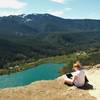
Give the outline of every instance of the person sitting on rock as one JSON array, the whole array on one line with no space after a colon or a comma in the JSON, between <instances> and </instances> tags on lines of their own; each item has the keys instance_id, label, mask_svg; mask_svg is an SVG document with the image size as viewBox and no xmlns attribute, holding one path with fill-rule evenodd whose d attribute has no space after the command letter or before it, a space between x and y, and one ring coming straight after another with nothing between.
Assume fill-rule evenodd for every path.
<instances>
[{"instance_id":1,"label":"person sitting on rock","mask_svg":"<svg viewBox=\"0 0 100 100\"><path fill-rule=\"evenodd\" d=\"M85 73L81 68L81 64L79 62L75 62L77 63L73 64L73 68L74 72L69 74L66 74L67 77L65 78L64 83L71 86L75 85L77 87L83 87L84 86L86 81L86 77Z\"/></svg>"}]
</instances>

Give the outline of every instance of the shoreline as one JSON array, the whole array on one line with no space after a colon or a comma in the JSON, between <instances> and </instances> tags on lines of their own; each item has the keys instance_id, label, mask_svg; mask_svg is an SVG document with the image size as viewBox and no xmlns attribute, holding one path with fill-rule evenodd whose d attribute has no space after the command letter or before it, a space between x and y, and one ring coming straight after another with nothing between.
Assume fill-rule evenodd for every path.
<instances>
[{"instance_id":1,"label":"shoreline","mask_svg":"<svg viewBox=\"0 0 100 100\"><path fill-rule=\"evenodd\" d=\"M75 60L76 62L77 57L77 53L70 53L72 54L64 55L59 55L51 57L50 57L39 59L36 61L31 62L22 64L18 64L17 66L6 68L8 69L1 69L0 74L0 75L11 74L9 73L14 73L26 70L31 68L35 68L33 67L37 66L41 64L50 63L52 63L58 64L62 63L68 66L72 66L71 65ZM84 51L83 53L81 52L78 58L78 59L83 60L87 59L87 55L84 55Z\"/></svg>"},{"instance_id":2,"label":"shoreline","mask_svg":"<svg viewBox=\"0 0 100 100\"><path fill-rule=\"evenodd\" d=\"M68 60L67 56L69 55L60 55L62 56L57 56L45 58L37 60L37 61L24 64L19 64L17 68L15 67L17 66L13 67L9 67L9 69L1 69L0 71L0 75L8 75L12 73L20 72L28 69L34 68L39 65L42 64L49 63L53 63L57 64L64 63L66 66L67 62L66 61ZM63 59L63 60L62 61L62 59Z\"/></svg>"}]
</instances>

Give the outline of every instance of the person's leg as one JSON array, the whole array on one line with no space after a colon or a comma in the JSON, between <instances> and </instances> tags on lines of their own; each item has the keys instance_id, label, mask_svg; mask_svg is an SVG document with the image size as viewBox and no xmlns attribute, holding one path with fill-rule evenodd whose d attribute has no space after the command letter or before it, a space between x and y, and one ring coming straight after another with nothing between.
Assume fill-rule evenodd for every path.
<instances>
[{"instance_id":1,"label":"person's leg","mask_svg":"<svg viewBox=\"0 0 100 100\"><path fill-rule=\"evenodd\" d=\"M64 81L64 85L65 84L72 86L73 84L72 79L68 78L67 77Z\"/></svg>"}]
</instances>

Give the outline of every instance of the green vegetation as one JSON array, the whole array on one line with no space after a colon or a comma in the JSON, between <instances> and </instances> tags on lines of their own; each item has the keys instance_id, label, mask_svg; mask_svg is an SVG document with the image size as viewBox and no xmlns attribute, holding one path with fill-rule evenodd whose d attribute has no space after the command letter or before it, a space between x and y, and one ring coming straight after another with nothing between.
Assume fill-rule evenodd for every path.
<instances>
[{"instance_id":1,"label":"green vegetation","mask_svg":"<svg viewBox=\"0 0 100 100\"><path fill-rule=\"evenodd\" d=\"M0 70L0 75L13 73L16 72L25 70L31 68L36 67L38 65L46 63L63 63L64 65L64 67L60 69L59 68L59 72L62 74L66 74L64 73L71 71L72 67L72 64L78 60L79 60L81 61L83 65L91 65L99 63L99 60L100 59L98 59L100 55L100 51L90 52L86 52L82 51L80 52L72 53L67 55L57 56L50 57L46 58L44 58L37 60L32 59L26 62L20 62L22 63L16 62L12 62L16 64L16 66L10 67L3 69ZM96 60L97 58L98 60Z\"/></svg>"},{"instance_id":2,"label":"green vegetation","mask_svg":"<svg viewBox=\"0 0 100 100\"><path fill-rule=\"evenodd\" d=\"M65 65L66 68L67 66L67 71L71 70L72 65L75 61L80 60L82 61L88 59L88 55L84 52L80 52L78 53L74 53L72 54L59 56L51 57L40 59L36 61L31 62L29 63L30 62L26 63L22 63L24 64L20 63L20 64L13 67L9 67L9 68L5 70L1 70L0 72L1 76L3 74L9 74L15 72L22 71L36 66L41 64L48 63L64 63Z\"/></svg>"},{"instance_id":3,"label":"green vegetation","mask_svg":"<svg viewBox=\"0 0 100 100\"><path fill-rule=\"evenodd\" d=\"M20 64L20 63L22 64L39 60L40 59L46 58L48 57L64 55L68 55L72 53L77 52L84 51L91 54L93 57L93 53L95 56L95 54L100 55L98 52L100 49L100 33L98 32L91 32L87 33L83 32L78 32L80 33L61 33L57 34L57 33L52 34L48 34L44 36L40 35L35 38L36 37L13 37L13 38L8 37L5 40L3 36L1 40L0 38L0 68L6 69L4 68L6 68L15 66ZM100 59L99 56L98 56L98 60ZM97 53L94 54L94 52L95 52Z\"/></svg>"}]
</instances>

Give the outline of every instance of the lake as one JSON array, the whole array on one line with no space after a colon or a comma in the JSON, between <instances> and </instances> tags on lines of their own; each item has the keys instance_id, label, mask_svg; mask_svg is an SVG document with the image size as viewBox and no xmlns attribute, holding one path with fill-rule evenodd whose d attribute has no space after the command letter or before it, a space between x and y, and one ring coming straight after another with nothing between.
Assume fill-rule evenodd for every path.
<instances>
[{"instance_id":1,"label":"lake","mask_svg":"<svg viewBox=\"0 0 100 100\"><path fill-rule=\"evenodd\" d=\"M21 72L13 73L9 75L6 75L0 76L0 88L14 87L18 86L22 86L27 85L35 81L40 80L48 80L58 78L56 77L60 76L59 71L60 68L64 66L64 64L41 64L41 65L34 67L36 68L30 68L32 69L25 70Z\"/></svg>"}]
</instances>

